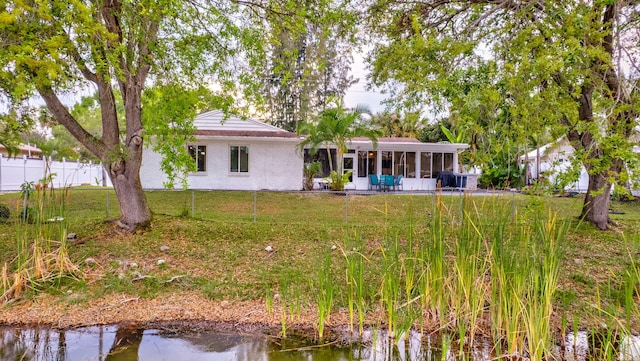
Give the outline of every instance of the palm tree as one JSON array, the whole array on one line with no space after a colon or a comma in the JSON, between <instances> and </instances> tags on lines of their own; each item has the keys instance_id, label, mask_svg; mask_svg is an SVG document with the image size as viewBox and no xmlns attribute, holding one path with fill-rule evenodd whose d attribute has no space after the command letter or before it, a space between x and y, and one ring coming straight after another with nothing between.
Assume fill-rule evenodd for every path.
<instances>
[{"instance_id":1,"label":"palm tree","mask_svg":"<svg viewBox=\"0 0 640 361\"><path fill-rule=\"evenodd\" d=\"M347 143L354 138L359 137L367 137L372 141L374 148L377 147L377 139L380 135L380 132L363 119L363 115L371 115L370 111L365 106L358 106L353 109L345 109L340 103L336 107L330 108L323 111L319 114L315 122L311 123L302 123L298 129L298 133L307 137L299 145L300 149L310 146L309 153L314 156L320 147L326 147L329 159L331 173L330 180L330 185L333 190L344 190L344 185L343 164L344 154L347 149ZM336 156L337 170L333 169L330 149L332 145L336 147Z\"/></svg>"}]
</instances>

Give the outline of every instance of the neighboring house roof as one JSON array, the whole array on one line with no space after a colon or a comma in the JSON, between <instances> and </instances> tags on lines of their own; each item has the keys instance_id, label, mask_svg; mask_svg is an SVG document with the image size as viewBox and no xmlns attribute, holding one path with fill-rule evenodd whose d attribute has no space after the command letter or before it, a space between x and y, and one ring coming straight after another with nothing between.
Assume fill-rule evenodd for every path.
<instances>
[{"instance_id":1,"label":"neighboring house roof","mask_svg":"<svg viewBox=\"0 0 640 361\"><path fill-rule=\"evenodd\" d=\"M234 116L226 116L223 111L214 110L197 115L193 123L196 129L195 135L211 137L239 137L262 138L300 138L296 133L283 130L277 127L264 123L258 120L249 118L245 119Z\"/></svg>"},{"instance_id":2,"label":"neighboring house roof","mask_svg":"<svg viewBox=\"0 0 640 361\"><path fill-rule=\"evenodd\" d=\"M543 161L547 160L552 155L556 156L560 154L567 155L573 154L575 150L568 140L566 136L562 136L555 141L542 146L538 149L533 150L524 155L520 156L521 161L529 160L530 162L536 160L538 153L540 156L540 160ZM635 131L629 139L631 142L640 143L640 132ZM640 146L633 146L633 152L640 153Z\"/></svg>"},{"instance_id":3,"label":"neighboring house roof","mask_svg":"<svg viewBox=\"0 0 640 361\"><path fill-rule=\"evenodd\" d=\"M35 156L39 157L42 156L42 150L36 147L29 144L20 144L17 148L18 152L17 155L24 155ZM2 154L7 155L8 153L7 148L4 146L0 144L0 154Z\"/></svg>"},{"instance_id":4,"label":"neighboring house roof","mask_svg":"<svg viewBox=\"0 0 640 361\"><path fill-rule=\"evenodd\" d=\"M537 158L539 153L541 160L546 159L550 153L557 149L561 146L565 145L570 146L570 145L566 138L562 137L554 142L549 143L531 151L524 155L520 156L520 160L523 161L527 159L532 160Z\"/></svg>"}]
</instances>

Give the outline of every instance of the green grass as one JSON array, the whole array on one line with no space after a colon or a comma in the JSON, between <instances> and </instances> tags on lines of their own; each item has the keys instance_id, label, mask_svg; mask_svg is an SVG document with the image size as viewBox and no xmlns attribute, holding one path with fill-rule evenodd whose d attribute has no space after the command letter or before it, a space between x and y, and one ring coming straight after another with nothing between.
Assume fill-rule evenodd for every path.
<instances>
[{"instance_id":1,"label":"green grass","mask_svg":"<svg viewBox=\"0 0 640 361\"><path fill-rule=\"evenodd\" d=\"M134 235L120 234L110 221L119 215L115 194L110 190L88 188L56 193L57 201L37 203L34 197L29 203L47 218L64 215L64 223L19 224L17 215L21 205L19 194L0 194L0 203L10 207L12 215L8 222L0 224L0 259L6 260L9 275L19 267L16 263L36 239L58 240L62 231L77 233L80 244L67 246L70 259L81 268L85 278L67 280L38 289L69 303L81 303L111 292L126 292L134 297L153 298L177 291L197 292L216 300L257 300L273 308L272 294L284 295L283 332L300 307L349 312L351 323L372 322L371 313L381 313L373 321L402 333L412 320L422 325L426 318L438 320L441 327L461 336L460 344L473 342L473 334L482 330L479 318L485 310L494 315L492 337L505 339L505 352L520 350L524 344L511 336L527 329L543 338L546 319L558 327L575 328L575 319L583 329L614 317L628 328L638 330L640 236L640 203L612 203L612 208L625 214L611 214L617 225L613 231L603 232L576 220L583 202L580 198L538 197L510 193L487 197L387 194L342 196L326 193L238 192L223 191L155 191L146 193L155 218L149 229ZM552 260L542 244L528 243L530 239L549 243L541 227L555 216L557 224L567 224L569 232L558 246L562 256ZM526 287L540 274L535 302ZM333 294L318 298L319 291L331 285ZM551 260L551 264L536 264L534 259ZM502 301L519 307L498 308ZM96 265L84 264L87 258L94 258ZM451 323L449 316L456 315L460 323ZM500 292L507 284L512 292ZM553 315L547 315L552 303ZM36 290L25 297L35 297Z\"/></svg>"}]
</instances>

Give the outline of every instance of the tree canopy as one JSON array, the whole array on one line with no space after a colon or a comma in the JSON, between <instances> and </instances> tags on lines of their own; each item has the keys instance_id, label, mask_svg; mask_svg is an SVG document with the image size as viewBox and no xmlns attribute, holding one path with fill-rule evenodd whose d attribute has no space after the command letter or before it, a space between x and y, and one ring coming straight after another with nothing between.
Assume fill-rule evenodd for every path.
<instances>
[{"instance_id":1,"label":"tree canopy","mask_svg":"<svg viewBox=\"0 0 640 361\"><path fill-rule=\"evenodd\" d=\"M631 1L497 1L490 0L401 2L390 0L374 1L370 9L370 28L380 38L371 55L373 63L373 81L377 84L390 86L398 104L409 108L425 102L450 115L453 126L471 130L487 141L506 134L512 142L525 146L531 134L540 133L549 134L564 133L576 150L577 160L582 162L590 176L589 187L581 215L601 229L608 228L608 208L611 183L625 180L627 166L637 162L630 140L638 121L638 68L635 62L638 52L638 5Z\"/></svg>"},{"instance_id":2,"label":"tree canopy","mask_svg":"<svg viewBox=\"0 0 640 361\"><path fill-rule=\"evenodd\" d=\"M271 2L272 9L279 11L294 11L302 16L294 17L268 16L261 26L266 38L264 59L254 65L255 72L261 77L260 88L256 95L261 98L260 104L271 123L283 129L295 132L299 124L310 120L328 106L331 98L344 96L346 89L355 81L348 75L352 61L352 48L356 44L355 31L356 21L355 11L349 7L349 1L329 1L306 0L295 2Z\"/></svg>"},{"instance_id":3,"label":"tree canopy","mask_svg":"<svg viewBox=\"0 0 640 361\"><path fill-rule=\"evenodd\" d=\"M260 2L156 0L40 1L28 0L17 2L0 2L0 87L9 104L8 112L15 112L37 95L43 100L52 116L95 156L102 161L116 191L121 209L120 226L133 231L149 224L151 217L141 186L139 175L144 137L159 134L164 142L176 146L184 141L185 132L175 130L180 124L159 115L154 109L160 109L158 88L170 94L178 86L194 95L202 88L215 89L216 97L208 97L208 105L225 110L232 108L231 98L254 90L256 82L250 66L263 58L263 40L258 26L269 11L269 4ZM85 89L97 91L101 125L99 134L92 133L63 103L62 97ZM181 111L179 115L195 115L194 110L202 102L192 99L186 106L194 108ZM142 97L148 97L150 104L147 118L143 120ZM281 12L281 17L298 16L296 12ZM120 115L116 107L120 100L124 111ZM144 93L151 84L156 90Z\"/></svg>"}]
</instances>

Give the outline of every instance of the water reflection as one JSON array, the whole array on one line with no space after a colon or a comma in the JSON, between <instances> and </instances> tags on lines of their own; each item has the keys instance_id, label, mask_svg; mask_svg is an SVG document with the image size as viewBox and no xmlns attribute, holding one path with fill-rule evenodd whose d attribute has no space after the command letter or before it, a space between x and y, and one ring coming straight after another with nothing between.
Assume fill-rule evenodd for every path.
<instances>
[{"instance_id":1,"label":"water reflection","mask_svg":"<svg viewBox=\"0 0 640 361\"><path fill-rule=\"evenodd\" d=\"M228 360L245 361L255 360L272 361L299 360L316 361L377 361L460 360L456 349L449 349L443 357L439 347L442 341L436 336L423 335L413 332L399 342L390 342L382 331L367 331L361 344L338 348L337 343L332 345L313 345L299 339L275 340L265 336L222 333L217 332L168 334L159 330L144 330L132 325L115 326L101 326L62 331L40 328L0 327L0 361L30 360L35 361L77 361L181 360L206 361ZM565 348L557 348L558 359L572 361L589 360L588 341L585 333L567 335ZM640 360L640 337L624 338L620 344L620 360ZM492 353L493 347L489 341L479 341L471 353L465 356L465 360L487 361L497 358Z\"/></svg>"}]
</instances>

